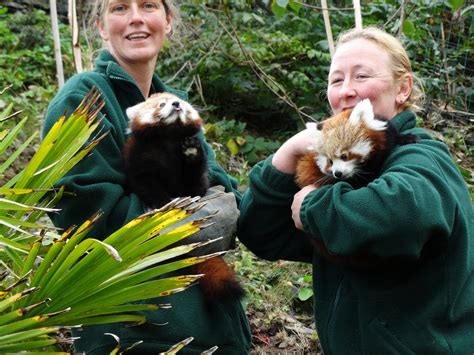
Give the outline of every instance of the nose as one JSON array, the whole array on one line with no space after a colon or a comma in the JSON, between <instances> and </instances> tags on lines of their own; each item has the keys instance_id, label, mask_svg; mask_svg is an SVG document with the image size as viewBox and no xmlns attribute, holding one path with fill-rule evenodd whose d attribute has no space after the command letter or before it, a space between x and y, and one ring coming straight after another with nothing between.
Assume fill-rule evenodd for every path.
<instances>
[{"instance_id":1,"label":"nose","mask_svg":"<svg viewBox=\"0 0 474 355\"><path fill-rule=\"evenodd\" d=\"M180 104L178 101L174 101L172 104L172 106L177 107L175 108L179 108Z\"/></svg>"},{"instance_id":2,"label":"nose","mask_svg":"<svg viewBox=\"0 0 474 355\"><path fill-rule=\"evenodd\" d=\"M347 80L344 80L343 84L339 92L339 98L342 99L351 98L356 96L356 93L350 80L349 79L345 79Z\"/></svg>"},{"instance_id":3,"label":"nose","mask_svg":"<svg viewBox=\"0 0 474 355\"><path fill-rule=\"evenodd\" d=\"M338 179L342 178L343 174L341 171L334 171L333 173L334 177Z\"/></svg>"},{"instance_id":4,"label":"nose","mask_svg":"<svg viewBox=\"0 0 474 355\"><path fill-rule=\"evenodd\" d=\"M139 7L136 3L132 3L130 9L130 23L133 24L139 23L143 23L143 18Z\"/></svg>"}]
</instances>

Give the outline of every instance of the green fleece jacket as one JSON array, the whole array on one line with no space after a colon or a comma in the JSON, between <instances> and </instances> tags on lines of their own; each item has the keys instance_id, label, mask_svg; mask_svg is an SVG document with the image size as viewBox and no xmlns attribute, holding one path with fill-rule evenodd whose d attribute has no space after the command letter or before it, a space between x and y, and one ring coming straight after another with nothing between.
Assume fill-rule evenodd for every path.
<instances>
[{"instance_id":1,"label":"green fleece jacket","mask_svg":"<svg viewBox=\"0 0 474 355\"><path fill-rule=\"evenodd\" d=\"M325 354L472 354L474 347L474 215L472 203L465 183L444 144L434 140L423 130L415 127L416 115L407 111L395 116L391 121L400 132L417 134L421 139L419 143L397 147L384 162L381 176L364 187L356 190L344 182L322 187L308 194L303 201L300 212L304 232L297 230L291 217L291 204L295 193L299 190L294 181L294 176L282 173L271 165L272 156L255 166L250 174L250 185L240 202L241 215L238 225L239 239L257 255L270 260L282 259L312 262L316 328ZM350 255L363 250L390 262L391 267L382 267L376 270L364 271L331 263L314 252L307 235L322 242L333 255Z\"/></svg>"},{"instance_id":2,"label":"green fleece jacket","mask_svg":"<svg viewBox=\"0 0 474 355\"><path fill-rule=\"evenodd\" d=\"M135 82L118 64L110 53L104 50L99 54L94 71L79 74L70 78L49 105L44 123L43 136L47 133L55 121L64 114L71 114L92 87L96 87L105 101L105 105L101 112L105 115L101 129L111 131L91 154L70 171L59 183L74 195L65 195L58 206L62 213L50 216L56 226L63 228L79 224L100 210L104 213L96 227L92 231L88 236L103 239L132 219L144 212L144 207L136 194L126 194L124 190L125 176L122 168L121 151L127 137L128 120L124 110L129 107L141 102L145 99ZM102 354L109 353L115 345L115 341L104 332L114 333L120 337L122 346L130 345L142 339L144 344L135 347L131 353L144 354L155 354L168 349L179 341L191 336L195 339L180 352L184 354L196 354L217 345L221 354L247 354L250 347L250 330L244 310L239 302L218 305L206 308L199 287L192 287L186 291L167 297L156 299L157 303L171 303L172 309L147 313L148 323L141 326L125 328L121 325L109 325L88 327L74 335L81 336L80 340L76 342L76 351L85 351L89 354ZM227 191L233 191L239 201L240 195L236 189L236 181L225 173L215 160L215 155L201 132L198 136L204 143L209 159L209 174L212 185L223 185ZM155 74L152 83L151 92L171 92L186 100L187 96L185 92L172 89L163 84Z\"/></svg>"}]
</instances>

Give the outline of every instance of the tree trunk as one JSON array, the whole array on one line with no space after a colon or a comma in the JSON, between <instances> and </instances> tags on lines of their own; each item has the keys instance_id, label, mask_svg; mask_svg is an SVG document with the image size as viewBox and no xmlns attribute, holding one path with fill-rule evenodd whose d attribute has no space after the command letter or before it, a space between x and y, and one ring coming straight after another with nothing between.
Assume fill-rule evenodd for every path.
<instances>
[{"instance_id":1,"label":"tree trunk","mask_svg":"<svg viewBox=\"0 0 474 355\"><path fill-rule=\"evenodd\" d=\"M57 13L56 0L50 0L50 10L52 27L52 31L54 43L54 51L56 63L58 85L61 89L64 84L64 75L62 59L61 51L60 38Z\"/></svg>"}]
</instances>

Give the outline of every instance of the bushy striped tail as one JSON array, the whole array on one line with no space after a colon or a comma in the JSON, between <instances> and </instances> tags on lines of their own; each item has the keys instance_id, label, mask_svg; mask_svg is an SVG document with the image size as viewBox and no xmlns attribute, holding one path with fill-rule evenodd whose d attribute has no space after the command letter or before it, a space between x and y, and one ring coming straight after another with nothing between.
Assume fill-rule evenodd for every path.
<instances>
[{"instance_id":1,"label":"bushy striped tail","mask_svg":"<svg viewBox=\"0 0 474 355\"><path fill-rule=\"evenodd\" d=\"M204 275L199 281L200 286L206 300L211 303L228 301L233 300L240 300L246 293L239 283L236 277L234 270L226 263L222 257L217 256L193 266L193 272Z\"/></svg>"}]
</instances>

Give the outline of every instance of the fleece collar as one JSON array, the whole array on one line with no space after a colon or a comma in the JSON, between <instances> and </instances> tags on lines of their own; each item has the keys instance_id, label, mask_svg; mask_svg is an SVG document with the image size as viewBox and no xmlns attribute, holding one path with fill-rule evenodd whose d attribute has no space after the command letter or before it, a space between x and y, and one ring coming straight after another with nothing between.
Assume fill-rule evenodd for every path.
<instances>
[{"instance_id":1,"label":"fleece collar","mask_svg":"<svg viewBox=\"0 0 474 355\"><path fill-rule=\"evenodd\" d=\"M415 128L416 124L416 116L414 112L410 111L407 110L400 113L390 120L390 123L400 132Z\"/></svg>"}]
</instances>

